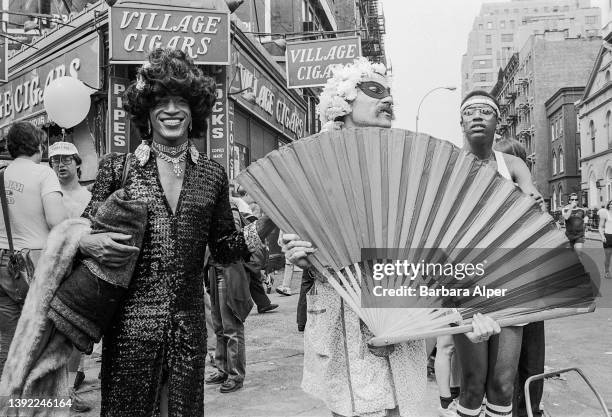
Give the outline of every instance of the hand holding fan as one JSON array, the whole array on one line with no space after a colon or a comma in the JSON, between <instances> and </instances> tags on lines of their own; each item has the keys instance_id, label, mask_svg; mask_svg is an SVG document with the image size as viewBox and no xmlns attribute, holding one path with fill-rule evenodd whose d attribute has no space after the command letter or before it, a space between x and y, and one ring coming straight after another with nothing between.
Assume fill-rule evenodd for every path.
<instances>
[{"instance_id":1,"label":"hand holding fan","mask_svg":"<svg viewBox=\"0 0 612 417\"><path fill-rule=\"evenodd\" d=\"M495 169L448 142L398 129L365 128L327 132L302 139L271 153L251 165L236 179L281 229L298 234L319 249L308 259L376 335L371 344L379 345L439 335L470 331L470 326L448 327L453 323L479 312L489 314L505 325L588 311L594 297L591 282L575 253L569 250L565 236L557 230L550 216L540 211L534 200L498 174ZM415 272L411 276L392 272L383 280L375 279L376 265L394 262L399 259L410 259L423 265L486 264L486 275L467 274L460 280L439 270ZM487 298L469 291L475 286L505 290L505 297ZM389 298L376 295L385 289L402 291L417 295ZM448 287L467 291L443 292ZM363 255L366 247L374 250Z\"/></svg>"}]
</instances>

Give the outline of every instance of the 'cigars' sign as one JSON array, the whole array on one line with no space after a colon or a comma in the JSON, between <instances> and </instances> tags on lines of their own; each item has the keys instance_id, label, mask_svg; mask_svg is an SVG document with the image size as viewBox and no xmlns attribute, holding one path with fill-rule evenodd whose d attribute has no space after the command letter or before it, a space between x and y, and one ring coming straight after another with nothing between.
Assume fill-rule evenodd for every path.
<instances>
[{"instance_id":1,"label":"'cigars' sign","mask_svg":"<svg viewBox=\"0 0 612 417\"><path fill-rule=\"evenodd\" d=\"M148 53L157 48L172 48L182 50L190 56L196 64L229 64L230 32L229 12L225 12L187 8L157 7L153 10L139 7L123 7L119 6L110 8L110 63L146 63Z\"/></svg>"},{"instance_id":2,"label":"'cigars' sign","mask_svg":"<svg viewBox=\"0 0 612 417\"><path fill-rule=\"evenodd\" d=\"M286 61L287 83L288 88L298 88L320 86L325 85L326 81L332 76L331 69L332 65L352 63L357 57L361 56L360 38L355 36L349 37L287 43L286 52Z\"/></svg>"}]
</instances>

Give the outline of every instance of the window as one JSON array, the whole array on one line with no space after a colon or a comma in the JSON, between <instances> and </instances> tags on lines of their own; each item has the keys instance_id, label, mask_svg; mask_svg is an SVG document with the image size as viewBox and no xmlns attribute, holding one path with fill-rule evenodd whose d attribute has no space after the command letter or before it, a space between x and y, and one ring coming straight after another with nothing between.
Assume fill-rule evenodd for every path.
<instances>
[{"instance_id":1,"label":"window","mask_svg":"<svg viewBox=\"0 0 612 417\"><path fill-rule=\"evenodd\" d=\"M556 175L557 173L557 161L555 152L553 151L552 157L553 165L553 175Z\"/></svg>"},{"instance_id":2,"label":"window","mask_svg":"<svg viewBox=\"0 0 612 417\"><path fill-rule=\"evenodd\" d=\"M591 139L591 152L594 153L595 153L596 146L595 141L595 128L594 123L591 119L589 126L589 131Z\"/></svg>"},{"instance_id":3,"label":"window","mask_svg":"<svg viewBox=\"0 0 612 417\"><path fill-rule=\"evenodd\" d=\"M485 43L487 44L491 44L492 42L492 36L490 35L486 35L485 38Z\"/></svg>"},{"instance_id":4,"label":"window","mask_svg":"<svg viewBox=\"0 0 612 417\"><path fill-rule=\"evenodd\" d=\"M501 41L504 42L512 42L513 40L513 34L509 33L511 34L502 34L501 37Z\"/></svg>"},{"instance_id":5,"label":"window","mask_svg":"<svg viewBox=\"0 0 612 417\"><path fill-rule=\"evenodd\" d=\"M564 171L564 159L563 155L564 155L562 150L560 148L559 153L559 173L563 173Z\"/></svg>"},{"instance_id":6,"label":"window","mask_svg":"<svg viewBox=\"0 0 612 417\"><path fill-rule=\"evenodd\" d=\"M504 9L504 13L507 14L509 13L509 9Z\"/></svg>"},{"instance_id":7,"label":"window","mask_svg":"<svg viewBox=\"0 0 612 417\"><path fill-rule=\"evenodd\" d=\"M475 60L477 61L473 61L473 63L472 67L476 69L488 68L492 68L493 66L492 60Z\"/></svg>"},{"instance_id":8,"label":"window","mask_svg":"<svg viewBox=\"0 0 612 417\"><path fill-rule=\"evenodd\" d=\"M487 80L487 74L485 73L480 73L479 76L479 81L482 82L486 82Z\"/></svg>"},{"instance_id":9,"label":"window","mask_svg":"<svg viewBox=\"0 0 612 417\"><path fill-rule=\"evenodd\" d=\"M606 71L605 77L605 81L608 82L610 81L610 71L608 71L610 70Z\"/></svg>"},{"instance_id":10,"label":"window","mask_svg":"<svg viewBox=\"0 0 612 417\"><path fill-rule=\"evenodd\" d=\"M563 11L569 11L569 5L565 5L564 7L563 5Z\"/></svg>"},{"instance_id":11,"label":"window","mask_svg":"<svg viewBox=\"0 0 612 417\"><path fill-rule=\"evenodd\" d=\"M503 21L500 21L500 28L504 29L506 26L505 21L501 20Z\"/></svg>"},{"instance_id":12,"label":"window","mask_svg":"<svg viewBox=\"0 0 612 417\"><path fill-rule=\"evenodd\" d=\"M479 30L484 30L484 25L483 24L479 24L478 27Z\"/></svg>"},{"instance_id":13,"label":"window","mask_svg":"<svg viewBox=\"0 0 612 417\"><path fill-rule=\"evenodd\" d=\"M493 23L491 22L487 22L487 29L493 29Z\"/></svg>"},{"instance_id":14,"label":"window","mask_svg":"<svg viewBox=\"0 0 612 417\"><path fill-rule=\"evenodd\" d=\"M486 55L492 55L492 48L486 48Z\"/></svg>"},{"instance_id":15,"label":"window","mask_svg":"<svg viewBox=\"0 0 612 417\"><path fill-rule=\"evenodd\" d=\"M598 23L597 22L597 16L586 16L585 19L585 23L590 25Z\"/></svg>"},{"instance_id":16,"label":"window","mask_svg":"<svg viewBox=\"0 0 612 417\"><path fill-rule=\"evenodd\" d=\"M510 20L510 28L513 29L515 28L515 20Z\"/></svg>"},{"instance_id":17,"label":"window","mask_svg":"<svg viewBox=\"0 0 612 417\"><path fill-rule=\"evenodd\" d=\"M544 12L549 12L549 7L546 6L543 8Z\"/></svg>"},{"instance_id":18,"label":"window","mask_svg":"<svg viewBox=\"0 0 612 417\"><path fill-rule=\"evenodd\" d=\"M557 124L553 123L551 125L551 141L554 141L556 138L556 125Z\"/></svg>"},{"instance_id":19,"label":"window","mask_svg":"<svg viewBox=\"0 0 612 417\"><path fill-rule=\"evenodd\" d=\"M555 211L557 210L557 192L555 188L553 188L552 203L552 210Z\"/></svg>"}]
</instances>

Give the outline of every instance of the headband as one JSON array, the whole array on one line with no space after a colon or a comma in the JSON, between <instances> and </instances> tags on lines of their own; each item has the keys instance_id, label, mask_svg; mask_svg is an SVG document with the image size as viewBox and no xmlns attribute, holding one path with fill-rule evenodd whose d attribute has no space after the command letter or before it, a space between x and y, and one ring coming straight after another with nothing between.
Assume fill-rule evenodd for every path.
<instances>
[{"instance_id":1,"label":"headband","mask_svg":"<svg viewBox=\"0 0 612 417\"><path fill-rule=\"evenodd\" d=\"M498 107L494 101L490 98L486 96L474 96L465 101L461 106L460 110L462 113L464 109L470 106L480 104L487 105L491 107L495 110L497 118L500 116L500 111Z\"/></svg>"}]
</instances>

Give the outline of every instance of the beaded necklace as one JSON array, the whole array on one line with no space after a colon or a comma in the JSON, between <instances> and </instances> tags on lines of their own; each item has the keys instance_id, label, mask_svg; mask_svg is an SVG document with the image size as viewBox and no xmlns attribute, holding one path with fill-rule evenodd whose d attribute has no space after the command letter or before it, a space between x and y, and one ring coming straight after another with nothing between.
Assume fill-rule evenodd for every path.
<instances>
[{"instance_id":1,"label":"beaded necklace","mask_svg":"<svg viewBox=\"0 0 612 417\"><path fill-rule=\"evenodd\" d=\"M185 161L187 155L187 151L189 144L188 140L182 144L177 146L169 146L160 144L156 142L152 142L151 147L156 153L159 158L173 165L173 170L177 177L180 177L183 172L182 168L180 166L181 162Z\"/></svg>"}]
</instances>

